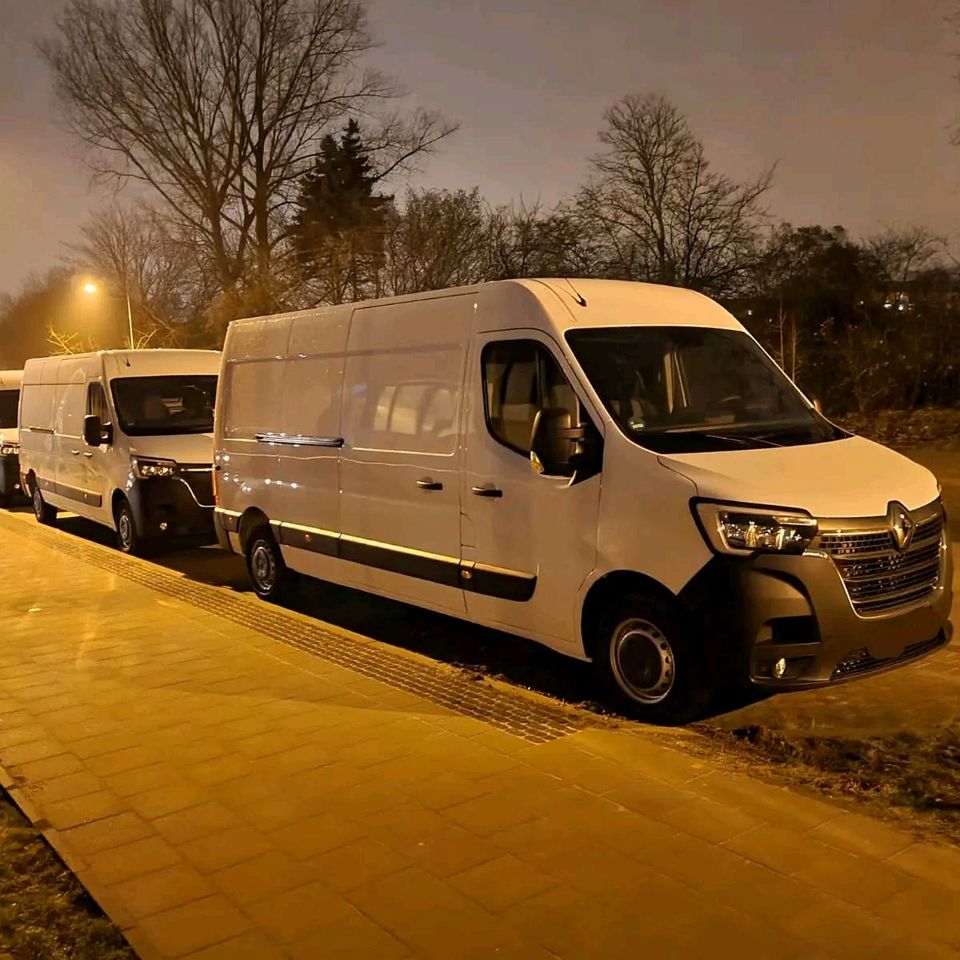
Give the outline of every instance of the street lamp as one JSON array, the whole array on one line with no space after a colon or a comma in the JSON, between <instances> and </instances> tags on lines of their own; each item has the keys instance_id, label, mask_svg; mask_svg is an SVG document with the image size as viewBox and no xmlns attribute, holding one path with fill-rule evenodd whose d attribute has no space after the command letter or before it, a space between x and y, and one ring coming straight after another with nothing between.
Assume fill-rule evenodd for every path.
<instances>
[{"instance_id":1,"label":"street lamp","mask_svg":"<svg viewBox=\"0 0 960 960\"><path fill-rule=\"evenodd\" d=\"M135 349L131 302L128 288L124 280L124 296L126 304L128 324L130 350ZM97 284L91 281L86 281L82 287L83 291L87 295L96 295L99 291Z\"/></svg>"}]
</instances>

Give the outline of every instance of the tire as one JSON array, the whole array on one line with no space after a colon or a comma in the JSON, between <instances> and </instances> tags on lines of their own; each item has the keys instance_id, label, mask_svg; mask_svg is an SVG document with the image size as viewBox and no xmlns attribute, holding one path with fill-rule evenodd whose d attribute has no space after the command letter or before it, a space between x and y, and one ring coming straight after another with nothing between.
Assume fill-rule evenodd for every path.
<instances>
[{"instance_id":1,"label":"tire","mask_svg":"<svg viewBox=\"0 0 960 960\"><path fill-rule=\"evenodd\" d=\"M600 622L594 653L594 665L612 703L630 715L647 722L672 725L688 723L703 713L713 698L716 682L704 652L688 633L672 601L651 592L631 592L612 605Z\"/></svg>"},{"instance_id":2,"label":"tire","mask_svg":"<svg viewBox=\"0 0 960 960\"><path fill-rule=\"evenodd\" d=\"M286 566L278 545L269 527L261 526L252 532L246 541L245 552L247 570L256 595L263 600L274 603L285 603L294 599L298 592L300 577Z\"/></svg>"},{"instance_id":3,"label":"tire","mask_svg":"<svg viewBox=\"0 0 960 960\"><path fill-rule=\"evenodd\" d=\"M134 556L143 556L147 554L148 542L141 536L137 530L133 512L128 501L123 497L116 506L114 514L118 549L123 553Z\"/></svg>"},{"instance_id":4,"label":"tire","mask_svg":"<svg viewBox=\"0 0 960 960\"><path fill-rule=\"evenodd\" d=\"M31 498L35 516L38 522L45 525L51 525L56 521L58 510L44 501L38 482L34 480Z\"/></svg>"}]
</instances>

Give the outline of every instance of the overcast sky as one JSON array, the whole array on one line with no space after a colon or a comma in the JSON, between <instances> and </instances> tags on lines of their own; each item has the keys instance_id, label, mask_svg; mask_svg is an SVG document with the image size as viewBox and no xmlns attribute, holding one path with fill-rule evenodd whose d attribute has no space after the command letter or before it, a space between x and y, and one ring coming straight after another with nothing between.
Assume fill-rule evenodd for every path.
<instances>
[{"instance_id":1,"label":"overcast sky","mask_svg":"<svg viewBox=\"0 0 960 960\"><path fill-rule=\"evenodd\" d=\"M955 78L960 40L944 20L960 3L936 0L369 0L370 19L380 44L371 62L398 77L422 105L439 109L462 124L460 131L425 168L419 183L452 188L479 185L486 197L500 203L521 196L551 203L576 187L594 150L604 108L627 92L662 91L688 115L716 168L734 177L749 177L776 161L776 183L768 201L775 216L796 223L842 224L858 235L888 224L920 223L948 235L960 246L960 147L949 146L950 128L960 115L960 87ZM48 32L60 0L0 0L0 291L16 292L31 273L51 266L99 198L72 140L58 129L46 71L34 52L34 40Z\"/></svg>"}]
</instances>

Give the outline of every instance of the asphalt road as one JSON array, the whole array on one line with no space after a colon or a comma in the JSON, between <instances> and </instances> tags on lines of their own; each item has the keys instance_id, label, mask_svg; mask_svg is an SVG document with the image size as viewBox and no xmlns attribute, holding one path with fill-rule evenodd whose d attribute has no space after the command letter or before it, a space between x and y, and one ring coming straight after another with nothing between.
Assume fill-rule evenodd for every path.
<instances>
[{"instance_id":1,"label":"asphalt road","mask_svg":"<svg viewBox=\"0 0 960 960\"><path fill-rule=\"evenodd\" d=\"M524 686L561 700L603 711L590 666L561 656L530 641L352 590L314 582L307 585L297 608L330 624ZM817 691L779 695L751 703L724 703L708 722L726 730L754 723L793 734L804 731L826 736L873 736L903 731L920 732L960 718L960 646L956 643L919 663L889 673ZM212 547L164 553L151 561L193 579L234 591L250 591L243 560ZM934 450L913 450L909 454L935 471L941 479L951 519L951 540L960 541L960 453L944 453ZM113 545L112 532L67 514L57 524L66 533ZM25 523L35 522L27 507L16 511ZM955 574L954 593L960 596L960 568ZM958 624L958 603L955 599L952 620Z\"/></svg>"}]
</instances>

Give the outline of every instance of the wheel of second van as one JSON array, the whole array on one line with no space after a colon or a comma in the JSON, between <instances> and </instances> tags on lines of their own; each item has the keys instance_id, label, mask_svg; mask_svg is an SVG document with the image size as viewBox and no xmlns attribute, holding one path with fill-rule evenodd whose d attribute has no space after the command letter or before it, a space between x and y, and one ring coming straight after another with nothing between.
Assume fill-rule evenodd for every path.
<instances>
[{"instance_id":1,"label":"wheel of second van","mask_svg":"<svg viewBox=\"0 0 960 960\"><path fill-rule=\"evenodd\" d=\"M36 519L42 524L49 525L55 522L57 515L57 509L47 504L43 497L38 483L34 481L31 499Z\"/></svg>"},{"instance_id":2,"label":"wheel of second van","mask_svg":"<svg viewBox=\"0 0 960 960\"><path fill-rule=\"evenodd\" d=\"M611 699L620 708L639 719L662 724L680 724L689 722L702 713L711 699L710 672L703 653L689 634L675 608L667 599L652 593L631 592L610 608L601 623L594 663Z\"/></svg>"},{"instance_id":3,"label":"wheel of second van","mask_svg":"<svg viewBox=\"0 0 960 960\"><path fill-rule=\"evenodd\" d=\"M296 593L299 585L299 576L286 566L277 543L268 527L260 527L249 536L245 549L248 572L257 596L269 602L282 603L291 600Z\"/></svg>"},{"instance_id":4,"label":"wheel of second van","mask_svg":"<svg viewBox=\"0 0 960 960\"><path fill-rule=\"evenodd\" d=\"M136 556L145 555L147 543L137 530L133 512L126 498L120 500L115 510L115 523L118 548L124 553Z\"/></svg>"}]
</instances>

